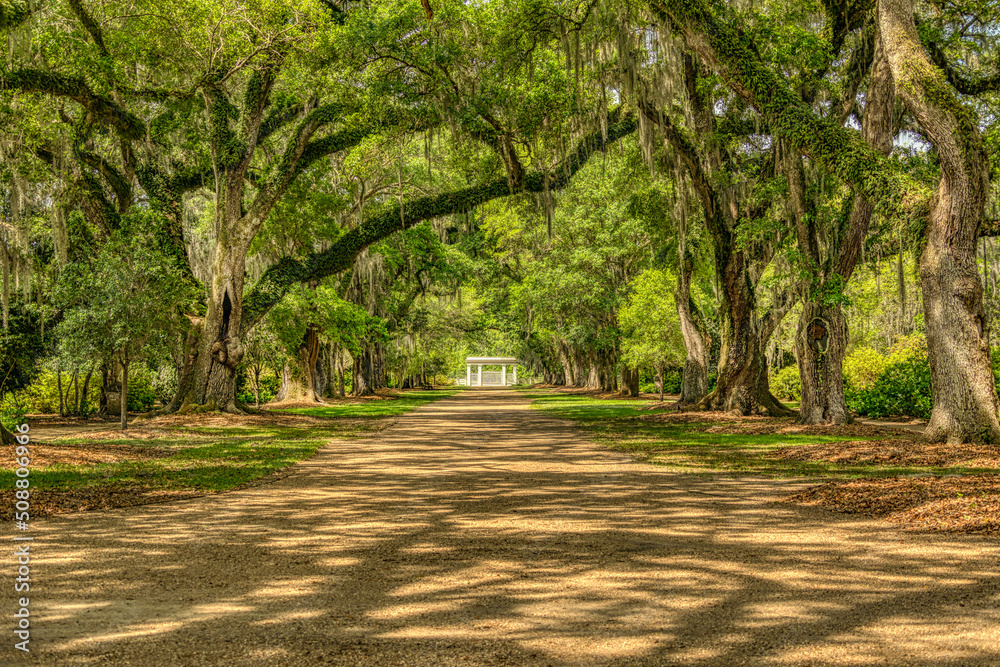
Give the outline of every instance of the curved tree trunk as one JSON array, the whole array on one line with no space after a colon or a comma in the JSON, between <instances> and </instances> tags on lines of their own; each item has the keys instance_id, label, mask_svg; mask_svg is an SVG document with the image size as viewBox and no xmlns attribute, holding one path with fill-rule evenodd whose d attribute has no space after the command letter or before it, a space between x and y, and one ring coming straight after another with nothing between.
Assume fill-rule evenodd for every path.
<instances>
[{"instance_id":1,"label":"curved tree trunk","mask_svg":"<svg viewBox=\"0 0 1000 667\"><path fill-rule=\"evenodd\" d=\"M793 413L782 405L770 392L767 379L766 346L777 323L784 316L784 311L774 311L768 317L768 321L761 321L756 312L756 297L743 251L733 251L731 234L716 240L716 264L721 290L720 312L722 321L720 354L716 388L699 403L700 409L717 410L745 415L766 413L772 416L786 416Z\"/></svg>"},{"instance_id":2,"label":"curved tree trunk","mask_svg":"<svg viewBox=\"0 0 1000 667\"><path fill-rule=\"evenodd\" d=\"M1000 410L989 357L987 329L981 284L976 269L976 246L988 192L988 163L974 112L960 103L941 73L930 62L916 31L913 0L878 0L879 29L898 93L935 146L942 172L925 231L926 243L920 257L920 280L922 288L933 397L933 411L925 435L934 442L1000 442Z\"/></svg>"},{"instance_id":3,"label":"curved tree trunk","mask_svg":"<svg viewBox=\"0 0 1000 667\"><path fill-rule=\"evenodd\" d=\"M684 264L678 276L678 288L675 298L686 355L682 381L680 403L685 404L696 404L708 394L708 369L711 340L706 331L696 306L691 298L690 291L693 264L689 258L685 258ZM661 396L663 379L661 370Z\"/></svg>"},{"instance_id":4,"label":"curved tree trunk","mask_svg":"<svg viewBox=\"0 0 1000 667\"><path fill-rule=\"evenodd\" d=\"M283 372L281 388L275 398L276 401L319 402L319 396L317 392L317 376L316 371L320 348L318 333L315 327L309 326L306 331L296 353L293 367L286 364Z\"/></svg>"},{"instance_id":5,"label":"curved tree trunk","mask_svg":"<svg viewBox=\"0 0 1000 667\"><path fill-rule=\"evenodd\" d=\"M368 344L363 347L355 362L354 385L354 396L361 396L374 394L377 389L385 388L384 353L380 345L374 344Z\"/></svg>"},{"instance_id":6,"label":"curved tree trunk","mask_svg":"<svg viewBox=\"0 0 1000 667\"><path fill-rule=\"evenodd\" d=\"M842 289L854 272L869 226L873 205L868 197L858 192L854 198L845 233L829 234L829 253L815 290L811 287L798 323L796 339L796 357L799 367L802 391L799 424L849 423L851 418L846 405L842 369L848 343L848 328L842 308L838 305L824 305L822 296L829 291L831 280L842 281L841 285L833 285L834 289ZM893 111L895 94L891 71L881 41L877 41L871 67L862 123L862 133L867 143L884 155L890 154L896 130ZM821 242L814 222L816 215L806 206L800 156L796 155L794 167L789 170L789 182L796 212L800 251L818 266L822 264L819 250ZM809 325L817 319L828 337L824 345L814 336L822 333Z\"/></svg>"}]
</instances>

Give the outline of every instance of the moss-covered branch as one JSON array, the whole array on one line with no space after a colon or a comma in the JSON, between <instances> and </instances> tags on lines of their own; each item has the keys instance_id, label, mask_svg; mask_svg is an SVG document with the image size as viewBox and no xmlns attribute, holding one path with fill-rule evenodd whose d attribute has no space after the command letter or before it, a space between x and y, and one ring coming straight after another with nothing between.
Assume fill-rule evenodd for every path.
<instances>
[{"instance_id":1,"label":"moss-covered branch","mask_svg":"<svg viewBox=\"0 0 1000 667\"><path fill-rule=\"evenodd\" d=\"M69 0L70 7L81 23L90 35L95 44L98 48L102 56L107 57L110 55L105 44L102 31L99 25L83 6L81 0Z\"/></svg>"},{"instance_id":2,"label":"moss-covered branch","mask_svg":"<svg viewBox=\"0 0 1000 667\"><path fill-rule=\"evenodd\" d=\"M92 169L98 172L111 187L114 194L119 212L124 212L132 203L132 185L122 172L100 155L95 152L85 150L81 148L76 148L75 152L80 161Z\"/></svg>"},{"instance_id":3,"label":"moss-covered branch","mask_svg":"<svg viewBox=\"0 0 1000 667\"><path fill-rule=\"evenodd\" d=\"M26 20L31 15L32 10L29 4L26 0L0 0L0 29L9 29L17 27Z\"/></svg>"},{"instance_id":4,"label":"moss-covered branch","mask_svg":"<svg viewBox=\"0 0 1000 667\"><path fill-rule=\"evenodd\" d=\"M405 204L402 209L397 205L350 230L327 250L300 258L286 257L270 268L244 295L241 336L254 326L297 283L315 280L349 269L362 250L400 230L423 221L470 210L489 201L511 195L509 180L505 177L480 185L439 195L423 197ZM521 192L540 192L564 188L592 155L636 130L636 119L631 114L608 124L606 136L599 132L584 138L560 166L551 173L533 172L526 174Z\"/></svg>"},{"instance_id":5,"label":"moss-covered branch","mask_svg":"<svg viewBox=\"0 0 1000 667\"><path fill-rule=\"evenodd\" d=\"M923 215L931 193L861 139L858 133L818 116L790 88L782 75L773 71L760 57L758 48L749 35L739 28L739 19L731 9L718 0L649 0L651 8L664 22L680 31L687 44L724 77L732 90L760 113L774 132L790 145L806 154L869 198L883 214L889 217L904 217L914 214Z\"/></svg>"},{"instance_id":6,"label":"moss-covered branch","mask_svg":"<svg viewBox=\"0 0 1000 667\"><path fill-rule=\"evenodd\" d=\"M923 43L933 62L944 74L948 82L960 93L964 95L976 96L988 92L1000 91L1000 71L988 76L977 78L969 78L961 74L948 60L942 49L937 43L928 40Z\"/></svg>"},{"instance_id":7,"label":"moss-covered branch","mask_svg":"<svg viewBox=\"0 0 1000 667\"><path fill-rule=\"evenodd\" d=\"M100 120L116 130L125 138L131 140L140 140L146 135L146 126L141 119L124 109L108 97L93 92L81 78L33 69L22 69L10 72L0 72L0 89L30 93L41 93L55 97L72 99L92 113Z\"/></svg>"}]
</instances>

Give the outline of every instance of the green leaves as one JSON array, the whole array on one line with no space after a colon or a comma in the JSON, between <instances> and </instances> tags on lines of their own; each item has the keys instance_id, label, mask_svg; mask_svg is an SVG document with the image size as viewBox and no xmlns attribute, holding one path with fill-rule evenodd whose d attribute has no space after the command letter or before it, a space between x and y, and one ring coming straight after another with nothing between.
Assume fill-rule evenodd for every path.
<instances>
[{"instance_id":1,"label":"green leaves","mask_svg":"<svg viewBox=\"0 0 1000 667\"><path fill-rule=\"evenodd\" d=\"M56 301L64 310L64 317L57 329L61 352L68 358L88 364L96 359L130 361L154 357L171 341L171 335L188 327L188 321L179 315L179 309L193 298L191 287L179 273L171 260L153 247L149 233L157 227L156 214L148 211L140 211L123 217L122 230L105 244L95 256L68 264L63 271L56 289Z\"/></svg>"}]
</instances>

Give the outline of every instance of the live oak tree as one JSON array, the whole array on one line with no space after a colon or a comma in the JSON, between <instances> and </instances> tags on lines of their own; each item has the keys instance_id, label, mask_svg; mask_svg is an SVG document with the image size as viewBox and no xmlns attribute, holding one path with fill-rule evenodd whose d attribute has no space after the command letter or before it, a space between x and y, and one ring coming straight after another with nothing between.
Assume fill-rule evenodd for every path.
<instances>
[{"instance_id":1,"label":"live oak tree","mask_svg":"<svg viewBox=\"0 0 1000 667\"><path fill-rule=\"evenodd\" d=\"M620 39L621 76L627 89L635 96L645 123L639 128L648 161L656 161L654 147L662 141L670 146L674 180L686 188L686 179L701 205L703 221L713 245L719 304L721 346L715 390L697 400L698 407L749 414L765 412L776 416L790 413L769 391L765 350L771 336L796 299L786 288L762 313L757 290L766 268L784 244L788 232L777 220L774 192L778 172L779 146L760 141L761 128L747 118L743 105L722 93L690 53L684 53L668 40L661 41L655 53L651 53L642 32L632 29L628 37ZM688 351L687 376L705 363L705 332L682 297L680 315ZM687 114L691 127L677 120Z\"/></svg>"},{"instance_id":2,"label":"live oak tree","mask_svg":"<svg viewBox=\"0 0 1000 667\"><path fill-rule=\"evenodd\" d=\"M902 173L862 138L813 113L776 73L763 63L752 37L740 28L740 19L730 8L712 0L650 0L650 6L688 45L725 78L732 90L756 109L780 137L854 187L857 193L870 199L882 215L915 216L926 220L920 270L931 364L934 406L927 434L934 441L1000 441L996 390L991 378L982 305L982 288L975 271L976 240L982 222L988 179L987 164L973 108L961 101L941 71L933 66L916 28L913 4L904 0L880 0L865 6L877 13L880 39L894 79L896 90L940 155L942 176L934 195ZM861 7L833 4L835 20L844 20Z\"/></svg>"}]
</instances>

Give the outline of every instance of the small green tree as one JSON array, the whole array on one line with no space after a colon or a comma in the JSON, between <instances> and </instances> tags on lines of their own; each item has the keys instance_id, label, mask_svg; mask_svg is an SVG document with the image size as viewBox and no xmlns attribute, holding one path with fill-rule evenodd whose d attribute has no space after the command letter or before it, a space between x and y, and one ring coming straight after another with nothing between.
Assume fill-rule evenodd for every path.
<instances>
[{"instance_id":1,"label":"small green tree","mask_svg":"<svg viewBox=\"0 0 1000 667\"><path fill-rule=\"evenodd\" d=\"M72 359L88 362L95 359L118 361L123 372L120 410L122 431L127 428L128 374L132 362L147 360L162 353L170 342L172 334L185 325L186 320L179 316L178 307L188 299L190 288L178 273L173 262L155 247L145 231L158 228L148 220L155 213L139 212L123 218L121 228L92 259L68 264L60 277L58 292L64 309L64 317L57 329L61 353Z\"/></svg>"},{"instance_id":2,"label":"small green tree","mask_svg":"<svg viewBox=\"0 0 1000 667\"><path fill-rule=\"evenodd\" d=\"M665 368L669 365L680 365L684 363L685 351L673 291L677 279L667 271L659 269L646 269L631 285L632 291L627 302L619 311L619 323L622 329L622 357L624 362L636 368L644 366L654 368L660 377L660 400L663 401Z\"/></svg>"}]
</instances>

